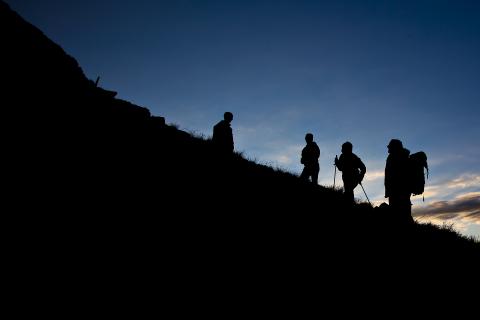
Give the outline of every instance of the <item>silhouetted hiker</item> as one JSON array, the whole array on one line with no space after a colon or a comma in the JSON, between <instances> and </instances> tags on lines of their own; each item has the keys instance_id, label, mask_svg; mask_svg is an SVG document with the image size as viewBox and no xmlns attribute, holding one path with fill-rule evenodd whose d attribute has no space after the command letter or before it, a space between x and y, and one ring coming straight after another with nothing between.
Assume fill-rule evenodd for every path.
<instances>
[{"instance_id":1,"label":"silhouetted hiker","mask_svg":"<svg viewBox=\"0 0 480 320\"><path fill-rule=\"evenodd\" d=\"M405 222L413 222L413 219L411 215L411 203L410 198L411 192L409 184L409 159L410 151L404 148L402 142L397 139L392 139L387 146L389 154L386 161L385 174L385 197L389 199L389 204L392 211Z\"/></svg>"},{"instance_id":2,"label":"silhouetted hiker","mask_svg":"<svg viewBox=\"0 0 480 320\"><path fill-rule=\"evenodd\" d=\"M213 135L212 140L215 145L222 151L231 153L234 149L234 145L232 129L230 124L233 119L233 114L230 112L224 112L224 119L217 123L213 128Z\"/></svg>"},{"instance_id":3,"label":"silhouetted hiker","mask_svg":"<svg viewBox=\"0 0 480 320\"><path fill-rule=\"evenodd\" d=\"M362 182L363 179L366 172L366 168L364 164L358 156L352 152L353 148L353 144L347 141L342 146L342 153L339 158L335 157L335 164L338 169L342 172L342 178L344 186L344 194L347 202L353 205L354 201L354 190L357 185Z\"/></svg>"},{"instance_id":4,"label":"silhouetted hiker","mask_svg":"<svg viewBox=\"0 0 480 320\"><path fill-rule=\"evenodd\" d=\"M317 144L313 140L313 134L307 133L305 137L305 142L306 140L307 145L303 148L301 156L301 162L304 166L303 170L300 177L302 179L307 180L311 177L312 182L316 185L318 184L319 164L318 160L320 156L320 150Z\"/></svg>"}]
</instances>

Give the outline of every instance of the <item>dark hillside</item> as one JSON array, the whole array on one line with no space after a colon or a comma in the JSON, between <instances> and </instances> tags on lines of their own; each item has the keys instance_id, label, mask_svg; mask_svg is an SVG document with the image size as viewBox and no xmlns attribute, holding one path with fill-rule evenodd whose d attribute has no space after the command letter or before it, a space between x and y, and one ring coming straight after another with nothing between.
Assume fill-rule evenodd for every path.
<instances>
[{"instance_id":1,"label":"dark hillside","mask_svg":"<svg viewBox=\"0 0 480 320\"><path fill-rule=\"evenodd\" d=\"M362 204L350 209L343 205L341 193L322 187L315 188L302 182L294 175L251 162L238 155L226 157L218 153L209 140L200 139L162 123L162 118L152 116L147 109L115 98L115 93L98 87L84 75L77 62L36 28L25 21L0 0L1 65L3 126L8 140L4 146L6 198L11 204L11 214L22 221L22 230L36 240L27 242L31 254L40 254L48 264L48 257L63 259L68 267L84 268L97 277L100 273L112 281L118 275L132 272L146 279L161 269L168 279L180 277L179 284L192 283L221 278L235 283L264 277L272 281L279 275L293 274L301 278L319 274L330 275L339 273L345 266L355 266L349 277L360 277L362 268L381 271L402 265L412 271L415 266L431 264L455 264L474 269L480 255L480 245L451 231L423 225L405 226L386 213Z\"/></svg>"}]
</instances>

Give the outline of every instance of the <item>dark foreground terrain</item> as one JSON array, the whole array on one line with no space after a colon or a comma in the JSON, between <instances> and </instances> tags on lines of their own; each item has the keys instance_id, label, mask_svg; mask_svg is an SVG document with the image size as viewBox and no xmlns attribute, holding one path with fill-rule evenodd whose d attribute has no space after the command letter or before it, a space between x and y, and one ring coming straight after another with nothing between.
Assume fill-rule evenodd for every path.
<instances>
[{"instance_id":1,"label":"dark foreground terrain","mask_svg":"<svg viewBox=\"0 0 480 320\"><path fill-rule=\"evenodd\" d=\"M401 278L419 285L432 272L451 270L478 273L480 245L449 230L430 225L404 225L389 213L363 204L351 208L344 205L341 193L324 187L314 187L299 180L297 176L248 161L240 155L224 156L213 147L211 141L197 138L164 123L161 117L152 116L148 109L115 98L116 93L98 87L84 75L76 60L0 1L0 10L2 101L2 114L5 199L8 204L8 217L13 217L11 247L15 254L31 262L23 265L30 280L48 285L50 278L64 279L65 288L90 286L92 295L100 295L94 288L106 286L111 291L142 287L169 294L170 298L187 293L200 297L212 288L222 297L222 292L248 290L251 297L261 297L263 292L283 292L287 287L310 286L318 291L359 283L363 286L402 283Z\"/></svg>"}]
</instances>

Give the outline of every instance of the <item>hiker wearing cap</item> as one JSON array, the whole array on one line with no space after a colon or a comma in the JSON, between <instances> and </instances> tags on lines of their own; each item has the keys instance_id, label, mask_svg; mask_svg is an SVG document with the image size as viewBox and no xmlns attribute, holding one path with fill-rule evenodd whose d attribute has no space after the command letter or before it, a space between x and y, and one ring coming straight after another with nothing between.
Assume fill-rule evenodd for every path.
<instances>
[{"instance_id":1,"label":"hiker wearing cap","mask_svg":"<svg viewBox=\"0 0 480 320\"><path fill-rule=\"evenodd\" d=\"M354 203L354 190L357 185L362 182L363 179L366 172L366 167L359 157L353 153L353 144L347 141L342 146L340 158L335 157L335 165L342 173L342 178L344 186L344 193L347 203L352 204Z\"/></svg>"},{"instance_id":2,"label":"hiker wearing cap","mask_svg":"<svg viewBox=\"0 0 480 320\"><path fill-rule=\"evenodd\" d=\"M389 204L393 212L404 221L413 222L413 219L411 215L411 203L410 198L411 192L409 182L409 159L410 151L404 147L401 141L393 138L387 146L389 154L386 161L385 174L385 197L389 199Z\"/></svg>"},{"instance_id":3,"label":"hiker wearing cap","mask_svg":"<svg viewBox=\"0 0 480 320\"><path fill-rule=\"evenodd\" d=\"M313 184L318 185L318 178L320 167L319 169L319 164L318 160L320 156L320 150L317 144L313 140L313 134L307 133L305 137L305 140L307 144L303 149L301 155L301 163L305 166L301 174L300 178L308 181L310 177Z\"/></svg>"}]
</instances>

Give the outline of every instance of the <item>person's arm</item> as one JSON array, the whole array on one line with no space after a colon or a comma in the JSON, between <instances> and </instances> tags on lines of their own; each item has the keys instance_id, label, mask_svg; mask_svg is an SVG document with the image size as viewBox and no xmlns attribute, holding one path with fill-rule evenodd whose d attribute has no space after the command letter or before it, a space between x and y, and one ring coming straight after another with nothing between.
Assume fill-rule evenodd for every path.
<instances>
[{"instance_id":1,"label":"person's arm","mask_svg":"<svg viewBox=\"0 0 480 320\"><path fill-rule=\"evenodd\" d=\"M300 160L301 164L304 164L305 166L305 158L306 148L305 146L302 150L301 154L301 158Z\"/></svg>"},{"instance_id":2,"label":"person's arm","mask_svg":"<svg viewBox=\"0 0 480 320\"><path fill-rule=\"evenodd\" d=\"M344 159L343 154L341 154L339 159L336 161L336 165L338 170L343 171Z\"/></svg>"},{"instance_id":3,"label":"person's arm","mask_svg":"<svg viewBox=\"0 0 480 320\"><path fill-rule=\"evenodd\" d=\"M316 143L315 144L315 156L317 160L319 159L320 155L320 149Z\"/></svg>"},{"instance_id":4,"label":"person's arm","mask_svg":"<svg viewBox=\"0 0 480 320\"><path fill-rule=\"evenodd\" d=\"M388 158L387 159L385 169L384 178L385 194L385 198L387 198L390 196L391 182L391 173L390 162Z\"/></svg>"},{"instance_id":5,"label":"person's arm","mask_svg":"<svg viewBox=\"0 0 480 320\"><path fill-rule=\"evenodd\" d=\"M214 125L213 129L212 140L212 141L216 141L218 138L218 125Z\"/></svg>"},{"instance_id":6,"label":"person's arm","mask_svg":"<svg viewBox=\"0 0 480 320\"><path fill-rule=\"evenodd\" d=\"M360 170L360 177L359 181L362 182L364 177L366 173L366 167L365 165L360 158L357 157L358 161L358 166Z\"/></svg>"}]
</instances>

